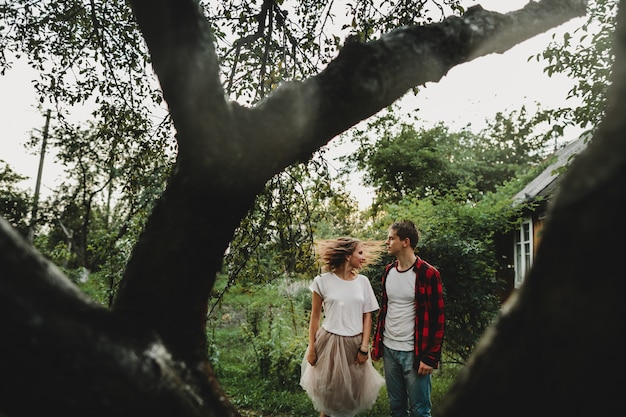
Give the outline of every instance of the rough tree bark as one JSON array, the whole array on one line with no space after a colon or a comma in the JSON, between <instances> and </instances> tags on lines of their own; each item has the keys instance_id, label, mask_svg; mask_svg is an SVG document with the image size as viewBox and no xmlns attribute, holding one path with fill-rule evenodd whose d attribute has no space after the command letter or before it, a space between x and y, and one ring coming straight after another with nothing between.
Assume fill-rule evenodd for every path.
<instances>
[{"instance_id":1,"label":"rough tree bark","mask_svg":"<svg viewBox=\"0 0 626 417\"><path fill-rule=\"evenodd\" d=\"M371 43L349 43L324 71L301 83L286 83L252 109L227 101L218 74L218 64L207 21L193 0L130 0L130 4L144 36L176 128L179 151L174 172L134 250L115 304L110 311L92 302L0 219L0 328L4 332L0 349L0 413L10 416L29 416L44 412L70 416L239 416L220 388L208 362L205 329L208 296L233 233L268 179L291 164L307 159L332 138L400 98L409 88L440 79L454 66L487 54L502 52L524 40L585 13L585 0L543 0L506 15L473 8L461 18L450 18L439 24L398 29ZM609 395L609 373L624 366L613 362L625 310L619 298L624 288L618 268L624 222L616 201L624 195L624 123L617 114L624 100L621 88L615 92L615 108L585 156L576 161L557 201L535 266L515 306L495 326L449 397L446 415L588 415L617 405L619 397ZM616 79L623 80L623 62L616 67Z\"/></svg>"}]
</instances>

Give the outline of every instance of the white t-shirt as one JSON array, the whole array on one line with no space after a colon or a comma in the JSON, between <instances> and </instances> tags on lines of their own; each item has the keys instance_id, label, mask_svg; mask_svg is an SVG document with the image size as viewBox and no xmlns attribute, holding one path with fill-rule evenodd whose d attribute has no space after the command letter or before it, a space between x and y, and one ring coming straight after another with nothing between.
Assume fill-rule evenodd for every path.
<instances>
[{"instance_id":1,"label":"white t-shirt","mask_svg":"<svg viewBox=\"0 0 626 417\"><path fill-rule=\"evenodd\" d=\"M324 317L322 327L331 333L343 336L354 336L363 332L363 313L378 311L379 305L368 277L359 274L354 280L348 281L342 279L332 272L328 272L321 275L316 276L310 287L311 291L317 292L322 297Z\"/></svg>"},{"instance_id":2,"label":"white t-shirt","mask_svg":"<svg viewBox=\"0 0 626 417\"><path fill-rule=\"evenodd\" d=\"M414 346L415 318L415 288L416 274L412 267L405 271L401 272L395 267L390 269L387 277L385 283L388 301L383 340L383 344L391 349L399 351L412 351Z\"/></svg>"}]
</instances>

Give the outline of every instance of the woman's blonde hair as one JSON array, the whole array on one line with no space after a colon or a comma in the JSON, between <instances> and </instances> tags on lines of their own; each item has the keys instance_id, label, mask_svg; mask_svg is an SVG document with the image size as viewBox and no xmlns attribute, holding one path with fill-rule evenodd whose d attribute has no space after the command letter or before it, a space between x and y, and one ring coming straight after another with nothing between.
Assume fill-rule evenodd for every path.
<instances>
[{"instance_id":1,"label":"woman's blonde hair","mask_svg":"<svg viewBox=\"0 0 626 417\"><path fill-rule=\"evenodd\" d=\"M339 237L341 238L318 240L315 243L318 260L323 270L333 272L346 262L346 256L351 255L356 249L360 243L366 259L363 266L374 264L382 254L384 249L384 242L380 241L363 241L359 239L350 237Z\"/></svg>"}]
</instances>

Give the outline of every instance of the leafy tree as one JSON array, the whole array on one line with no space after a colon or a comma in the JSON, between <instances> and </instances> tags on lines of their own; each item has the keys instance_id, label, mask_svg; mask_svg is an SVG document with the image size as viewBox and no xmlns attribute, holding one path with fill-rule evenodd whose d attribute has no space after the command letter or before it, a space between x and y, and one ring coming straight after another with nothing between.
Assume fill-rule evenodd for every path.
<instances>
[{"instance_id":1,"label":"leafy tree","mask_svg":"<svg viewBox=\"0 0 626 417\"><path fill-rule=\"evenodd\" d=\"M533 133L534 120L527 119L526 111L524 107L518 112L514 112L507 119L500 112L479 135L466 130L451 132L442 122L430 129L418 128L401 120L393 113L388 113L374 119L363 129L355 129L353 140L358 143L358 151L345 158L349 163L349 167L355 166L365 172L364 182L375 189L376 196L373 206L375 212L386 202L396 203L407 197L427 198L439 195L455 195L460 203L480 200L485 193L495 191L497 187L512 179L530 164L536 164L545 157L547 145L545 136ZM467 192L463 196L458 193L461 188Z\"/></svg>"},{"instance_id":2,"label":"leafy tree","mask_svg":"<svg viewBox=\"0 0 626 417\"><path fill-rule=\"evenodd\" d=\"M57 209L49 215L51 231L48 239L40 239L44 253L65 258L55 258L68 269L77 268L76 274L101 271L103 262L115 256L110 250L124 233L130 218L126 207L149 208L141 195L159 192L162 181L143 174L146 166L159 165L166 174L174 148L168 140L169 118L162 115L162 97L147 74L148 51L136 39L133 26L124 24L119 31L107 31L99 17L112 18L124 16L123 6L118 1L108 5L93 3L91 12L80 4L52 2L50 7L18 1L8 13L14 13L19 29L6 38L20 42L30 38L54 37L52 43L85 41L84 45L103 50L103 54L90 57L89 48L76 44L66 50L39 44L25 51L57 63L50 68L33 63L42 73L42 80L35 82L42 101L52 101L61 110L64 103L70 105L85 102L96 93L93 118L100 121L84 129L70 125L68 112L58 111L59 124L52 144L60 150L60 162L68 166L67 181L56 190L56 199L49 204ZM217 36L216 45L223 64L220 69L229 96L251 103L260 100L284 78L303 78L319 70L320 63L309 62L308 54L313 51L326 64L339 46L339 37L326 38L327 19L336 19L335 13L321 3L295 9L295 21L287 18L289 14L279 3L266 1L259 11L245 2L240 5L202 3ZM277 276L276 270L292 271L294 262L307 254L314 229L303 227L283 234L290 224L311 225L310 212L301 192L305 183L318 182L316 198L322 201L335 199L332 188L322 186L331 179L327 170L319 170L312 159L303 167L288 167L266 183L266 200L260 198L237 230L225 260L225 269L230 275L230 281L266 282ZM355 36L369 39L378 23L370 16L382 17L382 9L358 8L352 10L355 17L347 27ZM110 214L112 197L118 216L126 217L116 232L107 226L107 221L93 223L92 210L97 204L105 204L104 211ZM397 18L405 22L409 18L419 20L427 2L417 8L398 7L393 14L387 11L387 25ZM127 53L109 53L109 47L100 48L100 42L122 45L132 42ZM109 235L108 245L94 244L91 235ZM31 23L28 12L47 16L44 22ZM72 66L68 62L75 62L74 84L68 82L67 76ZM267 256L282 257L287 255L287 264L271 262ZM90 149L93 137L102 142L101 149ZM129 137L134 137L139 146L125 148ZM86 68L94 59L101 72ZM74 37L62 39L66 30L73 30ZM456 1L447 1L447 6L459 9ZM106 226L106 230L94 230L93 224ZM160 124L151 123L157 110ZM303 248L299 253L289 254L291 248ZM129 215L144 216L131 208ZM59 26L49 24L57 19L63 20ZM362 25L369 26L368 30L358 29ZM95 18L85 19L88 13ZM320 30L320 37L312 36ZM51 91L46 85L56 86Z\"/></svg>"},{"instance_id":3,"label":"leafy tree","mask_svg":"<svg viewBox=\"0 0 626 417\"><path fill-rule=\"evenodd\" d=\"M544 70L548 75L563 73L576 81L567 97L579 105L578 106L543 110L536 115L537 123L548 123L550 127L546 135L561 135L567 126L578 126L587 130L594 130L599 124L606 112L608 87L611 83L611 71L615 56L613 48L618 4L618 0L590 0L586 22L573 33L565 33L562 40L554 39L544 51L535 55L535 60L546 60L548 64Z\"/></svg>"},{"instance_id":4,"label":"leafy tree","mask_svg":"<svg viewBox=\"0 0 626 417\"><path fill-rule=\"evenodd\" d=\"M503 15L474 8L460 18L451 18L437 24L401 28L371 42L348 42L323 71L300 82L285 83L249 109L225 98L209 23L195 1L135 0L129 3L145 40L176 131L177 155L167 185L147 220L124 271L122 284L110 310L91 301L27 244L5 221L0 222L1 268L0 305L3 328L11 335L0 347L0 371L12 384L0 393L1 412L12 415L30 415L44 408L70 415L234 416L238 414L220 389L207 358L206 322L207 300L234 232L270 179L290 165L308 158L333 137L392 103L412 87L441 78L452 66L491 52L504 50L517 42L584 12L585 1L546 0L530 3L519 12ZM593 398L593 407L605 412L607 405L616 405L615 398L574 378L565 379L567 396L577 399L574 409L568 408L563 396L549 396L520 375L528 374L527 360L510 360L510 337L494 340L487 348L507 342L492 354L489 361L477 360L479 368L461 381L473 381L451 397L447 416L479 412L498 415L522 393L535 393L547 415L554 415L561 404L571 416L582 408L580 398ZM573 214L613 210L594 219L619 219L615 204L606 204L624 195L619 169L608 175L610 192L588 198L589 210L573 210ZM556 252L559 262L538 264L544 275L529 278L529 290L559 282L561 276L581 278L581 265L569 266L565 276L549 269L554 265L563 266L564 255ZM564 363L555 359L558 344L548 344L548 334L541 333L541 368ZM565 212L565 223L547 227L543 242L554 242L555 234L572 232L563 226L577 220ZM593 317L572 314L583 328L592 328L590 318L608 336L611 348L617 346L614 336ZM538 304L531 297L515 311L546 309L541 319L553 320L548 303ZM545 333L544 327L513 325L510 332L521 331L530 340L527 330ZM536 410L535 401L515 407L519 416ZM624 136L607 129L599 140L617 141ZM615 276L609 263L598 266L601 278ZM610 294L620 294L618 280L606 280ZM619 167L623 153L613 152L611 162ZM576 229L577 238L591 236L584 226ZM599 346L586 346L586 353L600 353ZM559 251L576 241L572 239L565 245L547 247ZM601 248L615 254L616 249L599 244ZM493 378L494 374L505 368L508 372ZM582 194L565 192L564 198ZM619 313L609 302L610 313ZM583 170L573 166L574 176ZM489 41L503 39L499 46ZM548 378L551 389L555 379Z\"/></svg>"},{"instance_id":5,"label":"leafy tree","mask_svg":"<svg viewBox=\"0 0 626 417\"><path fill-rule=\"evenodd\" d=\"M97 299L110 305L121 276L120 272L129 255L123 242L135 239L155 201L161 193L170 170L174 147L167 145L168 138L153 138L150 146L146 141L146 123L142 123L140 114L121 113L111 108L105 123L85 129L64 123L50 135L51 142L59 147L58 159L66 166L68 175L51 198L45 215L48 220L47 233L36 240L37 247L65 270L82 287L90 273L102 273L91 276L91 280L104 280L89 285L105 289L104 294L90 292Z\"/></svg>"},{"instance_id":6,"label":"leafy tree","mask_svg":"<svg viewBox=\"0 0 626 417\"><path fill-rule=\"evenodd\" d=\"M475 146L471 149L472 157L467 159L466 163L473 162L481 168L474 170L479 175L475 177L479 183L478 190L487 191L495 191L497 187L512 179L522 173L527 166L537 164L555 151L551 137L544 134L538 127L536 115L530 118L524 105L522 108L507 115L497 112L493 119L487 121L487 126L478 134L479 140L475 141Z\"/></svg>"},{"instance_id":7,"label":"leafy tree","mask_svg":"<svg viewBox=\"0 0 626 417\"><path fill-rule=\"evenodd\" d=\"M440 125L428 131L422 130L417 133L413 126L401 122L396 135L389 131L389 124L394 125L398 124L397 118L391 114L384 118L376 120L375 124L384 123L382 133L370 124L367 128L367 132L376 131L378 136L372 143L362 139L360 149L350 158L357 161L357 166L366 172L364 180L366 184L375 187L378 201L396 202L408 195L427 196L432 195L438 190L453 190L459 181L464 179L464 174L453 170L453 141L459 138L452 138L445 126Z\"/></svg>"},{"instance_id":8,"label":"leafy tree","mask_svg":"<svg viewBox=\"0 0 626 417\"><path fill-rule=\"evenodd\" d=\"M28 222L30 212L32 208L32 198L18 187L18 183L26 179L26 178L13 171L9 165L0 159L0 215L4 218L25 237L28 235L30 225Z\"/></svg>"},{"instance_id":9,"label":"leafy tree","mask_svg":"<svg viewBox=\"0 0 626 417\"><path fill-rule=\"evenodd\" d=\"M70 275L82 276L83 272L100 272L105 264L116 257L115 248L137 222L140 229L157 196L162 192L175 150L170 121L167 117L158 85L151 75L150 58L141 35L132 17L132 10L122 1L105 2L53 1L36 2L17 0L0 5L1 22L3 34L0 38L0 65L2 72L11 65L10 57L14 56L26 62L41 75L33 82L42 109L53 108L53 120L56 126L49 136L48 145L56 150L58 163L66 167L66 175L46 205L49 209L40 211L45 227L39 229L47 236L36 236L35 242L38 248L65 268ZM91 111L91 120L85 123L79 115ZM29 146L39 147L38 138L32 137ZM118 271L124 267L122 262L112 268Z\"/></svg>"}]
</instances>

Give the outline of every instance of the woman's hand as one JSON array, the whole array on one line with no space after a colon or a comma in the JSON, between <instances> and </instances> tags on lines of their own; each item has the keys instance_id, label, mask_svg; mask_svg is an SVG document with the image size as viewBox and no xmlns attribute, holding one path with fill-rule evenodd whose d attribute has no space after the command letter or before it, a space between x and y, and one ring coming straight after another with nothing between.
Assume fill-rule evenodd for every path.
<instances>
[{"instance_id":1,"label":"woman's hand","mask_svg":"<svg viewBox=\"0 0 626 417\"><path fill-rule=\"evenodd\" d=\"M363 354L361 351L357 351L356 359L355 360L354 364L363 364L367 361L368 357L368 355L367 353Z\"/></svg>"},{"instance_id":2,"label":"woman's hand","mask_svg":"<svg viewBox=\"0 0 626 417\"><path fill-rule=\"evenodd\" d=\"M316 353L314 348L310 347L307 350L307 362L312 366L314 366L316 364L317 358Z\"/></svg>"}]
</instances>

